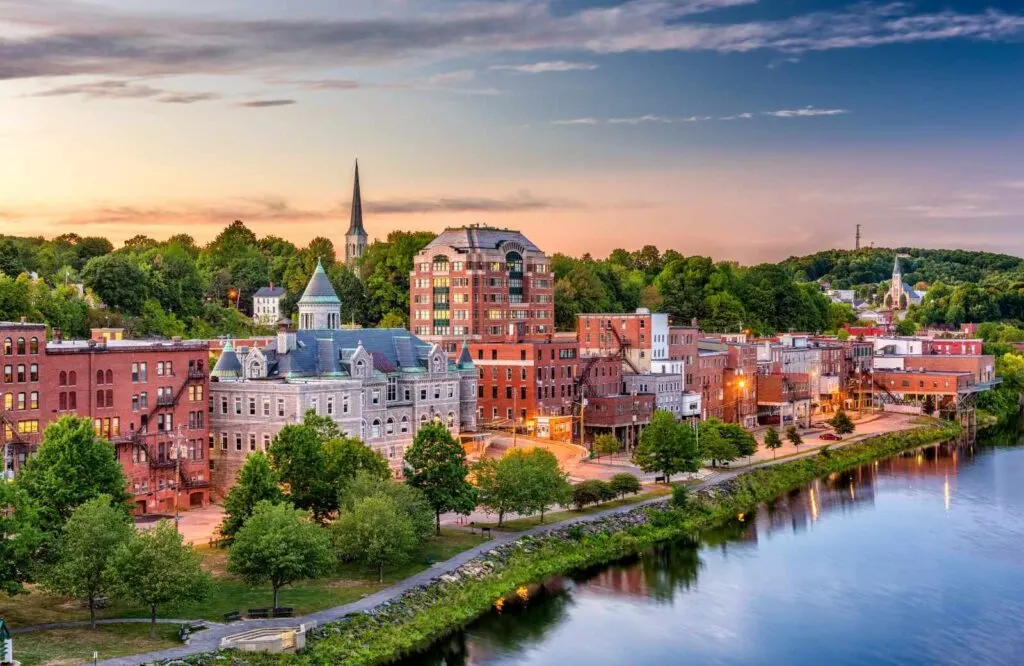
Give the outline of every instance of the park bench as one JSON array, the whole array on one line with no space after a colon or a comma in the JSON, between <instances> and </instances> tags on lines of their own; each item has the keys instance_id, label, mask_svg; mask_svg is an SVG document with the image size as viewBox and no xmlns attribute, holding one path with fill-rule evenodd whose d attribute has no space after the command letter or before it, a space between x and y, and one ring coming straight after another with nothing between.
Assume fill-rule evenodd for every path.
<instances>
[{"instance_id":1,"label":"park bench","mask_svg":"<svg viewBox=\"0 0 1024 666\"><path fill-rule=\"evenodd\" d=\"M654 482L657 483L665 483L666 480L664 476L656 476Z\"/></svg>"},{"instance_id":2,"label":"park bench","mask_svg":"<svg viewBox=\"0 0 1024 666\"><path fill-rule=\"evenodd\" d=\"M278 608L274 608L272 612L273 617L278 618L289 618L293 616L293 608L289 607L280 607Z\"/></svg>"},{"instance_id":3,"label":"park bench","mask_svg":"<svg viewBox=\"0 0 1024 666\"><path fill-rule=\"evenodd\" d=\"M247 610L247 617L250 619L266 619L270 617L270 609L266 608L252 608Z\"/></svg>"},{"instance_id":4,"label":"park bench","mask_svg":"<svg viewBox=\"0 0 1024 666\"><path fill-rule=\"evenodd\" d=\"M485 535L489 538L491 538L491 536L492 532L490 527L481 527L481 533Z\"/></svg>"},{"instance_id":5,"label":"park bench","mask_svg":"<svg viewBox=\"0 0 1024 666\"><path fill-rule=\"evenodd\" d=\"M233 611L223 614L223 618L225 622L232 622L241 620L241 613L238 611Z\"/></svg>"}]
</instances>

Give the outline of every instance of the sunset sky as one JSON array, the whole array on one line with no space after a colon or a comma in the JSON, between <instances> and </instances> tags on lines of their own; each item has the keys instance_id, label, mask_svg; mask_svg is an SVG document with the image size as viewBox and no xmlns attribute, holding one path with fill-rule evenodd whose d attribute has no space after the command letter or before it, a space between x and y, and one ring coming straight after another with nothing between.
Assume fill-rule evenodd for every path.
<instances>
[{"instance_id":1,"label":"sunset sky","mask_svg":"<svg viewBox=\"0 0 1024 666\"><path fill-rule=\"evenodd\" d=\"M140 232L160 239L184 231L204 243L234 218L302 245L315 235L329 236L339 248L347 224L353 162L360 160L366 226L372 240L396 229L433 230L475 222L520 229L545 250L595 254L647 244L747 263L853 244L854 224L862 223L865 244L983 249L1024 255L1024 7L1020 0L963 0L847 3L824 0L331 0L0 0L0 233L106 235L117 243Z\"/></svg>"}]
</instances>

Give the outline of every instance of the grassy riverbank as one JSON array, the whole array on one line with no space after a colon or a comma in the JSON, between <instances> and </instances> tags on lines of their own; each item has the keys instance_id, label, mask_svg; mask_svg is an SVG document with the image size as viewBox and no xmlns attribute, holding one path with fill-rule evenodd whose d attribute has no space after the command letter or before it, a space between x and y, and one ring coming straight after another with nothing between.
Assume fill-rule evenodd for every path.
<instances>
[{"instance_id":1,"label":"grassy riverbank","mask_svg":"<svg viewBox=\"0 0 1024 666\"><path fill-rule=\"evenodd\" d=\"M362 665L384 664L413 651L475 619L503 597L532 582L619 559L664 541L719 526L771 499L823 475L841 471L915 447L953 438L961 432L957 424L937 421L913 431L883 435L826 453L756 469L697 493L685 510L667 510L667 504L659 504L657 508L643 508L581 524L561 527L536 537L526 537L490 552L484 559L429 587L415 590L371 614L354 616L342 622L323 626L303 653L295 656L235 655L247 664L329 664ZM193 663L215 663L214 655L201 655L188 660Z\"/></svg>"}]
</instances>

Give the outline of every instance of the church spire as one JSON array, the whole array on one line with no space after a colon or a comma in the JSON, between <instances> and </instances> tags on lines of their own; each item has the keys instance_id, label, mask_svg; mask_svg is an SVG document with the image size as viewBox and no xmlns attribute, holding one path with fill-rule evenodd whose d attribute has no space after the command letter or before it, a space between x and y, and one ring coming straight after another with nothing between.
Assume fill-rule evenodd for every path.
<instances>
[{"instance_id":1,"label":"church spire","mask_svg":"<svg viewBox=\"0 0 1024 666\"><path fill-rule=\"evenodd\" d=\"M358 160L356 160L355 167L354 186L352 200L350 226L346 235L355 234L366 234L363 227L362 212L361 194L360 185Z\"/></svg>"},{"instance_id":2,"label":"church spire","mask_svg":"<svg viewBox=\"0 0 1024 666\"><path fill-rule=\"evenodd\" d=\"M897 254L894 259L893 276L901 275L901 269L899 259L899 255Z\"/></svg>"}]
</instances>

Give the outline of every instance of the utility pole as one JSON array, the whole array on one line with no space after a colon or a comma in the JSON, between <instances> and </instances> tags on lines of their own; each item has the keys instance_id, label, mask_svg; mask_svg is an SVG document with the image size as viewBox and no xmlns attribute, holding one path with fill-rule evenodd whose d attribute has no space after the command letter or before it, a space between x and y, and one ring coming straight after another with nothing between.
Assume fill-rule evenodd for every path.
<instances>
[{"instance_id":1,"label":"utility pole","mask_svg":"<svg viewBox=\"0 0 1024 666\"><path fill-rule=\"evenodd\" d=\"M580 419L579 423L580 427L580 444L581 448L585 448L584 431L584 415L585 409L587 405L587 400L585 397L581 397L580 408Z\"/></svg>"},{"instance_id":2,"label":"utility pole","mask_svg":"<svg viewBox=\"0 0 1024 666\"><path fill-rule=\"evenodd\" d=\"M175 472L174 487L175 491L174 500L174 523L176 531L180 532L179 523L179 506L181 479L181 472L180 468L183 455L183 447L181 440L183 436L182 431L182 426L179 425L176 430L172 447L172 452L175 462Z\"/></svg>"},{"instance_id":3,"label":"utility pole","mask_svg":"<svg viewBox=\"0 0 1024 666\"><path fill-rule=\"evenodd\" d=\"M858 250L860 249L861 237L861 224L857 224L856 226L855 245L855 249Z\"/></svg>"}]
</instances>

